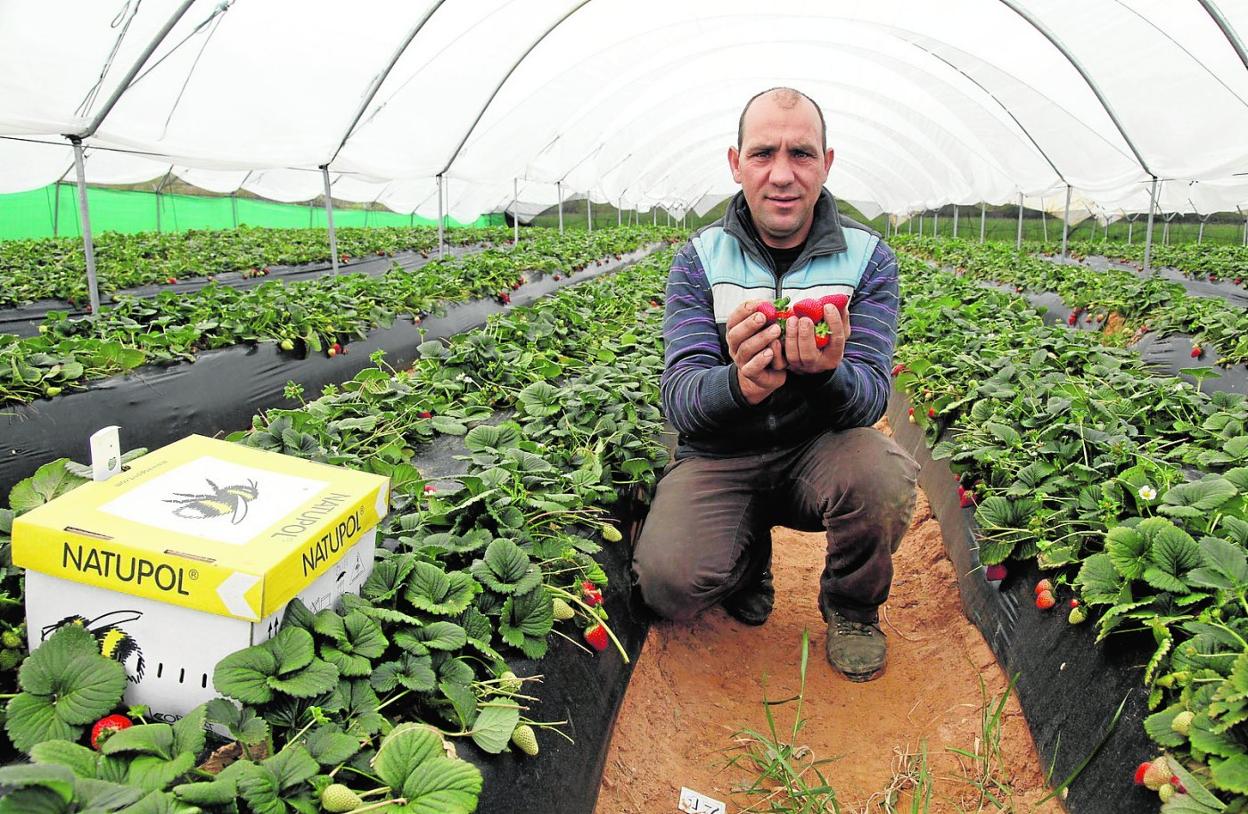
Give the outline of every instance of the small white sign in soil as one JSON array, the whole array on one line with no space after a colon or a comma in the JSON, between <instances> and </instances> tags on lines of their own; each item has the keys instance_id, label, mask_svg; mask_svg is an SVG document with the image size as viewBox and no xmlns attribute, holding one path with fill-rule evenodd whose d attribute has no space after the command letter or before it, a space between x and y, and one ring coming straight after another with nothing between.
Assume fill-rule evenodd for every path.
<instances>
[{"instance_id":1,"label":"small white sign in soil","mask_svg":"<svg viewBox=\"0 0 1248 814\"><path fill-rule=\"evenodd\" d=\"M726 814L727 809L724 803L683 786L680 791L678 810L687 814Z\"/></svg>"}]
</instances>

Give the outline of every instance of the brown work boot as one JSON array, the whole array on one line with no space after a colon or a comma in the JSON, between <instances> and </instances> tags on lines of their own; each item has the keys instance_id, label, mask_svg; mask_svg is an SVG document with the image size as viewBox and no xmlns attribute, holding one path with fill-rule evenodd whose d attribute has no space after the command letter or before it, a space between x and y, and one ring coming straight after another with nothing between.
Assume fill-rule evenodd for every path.
<instances>
[{"instance_id":1,"label":"brown work boot","mask_svg":"<svg viewBox=\"0 0 1248 814\"><path fill-rule=\"evenodd\" d=\"M878 623L859 623L846 618L833 609L829 616L825 652L829 663L851 681L862 682L873 680L883 672L886 659L886 638Z\"/></svg>"},{"instance_id":2,"label":"brown work boot","mask_svg":"<svg viewBox=\"0 0 1248 814\"><path fill-rule=\"evenodd\" d=\"M759 626L765 623L773 608L775 595L772 574L769 568L761 574L757 582L736 592L723 601L722 605L727 613L733 618L746 625Z\"/></svg>"}]
</instances>

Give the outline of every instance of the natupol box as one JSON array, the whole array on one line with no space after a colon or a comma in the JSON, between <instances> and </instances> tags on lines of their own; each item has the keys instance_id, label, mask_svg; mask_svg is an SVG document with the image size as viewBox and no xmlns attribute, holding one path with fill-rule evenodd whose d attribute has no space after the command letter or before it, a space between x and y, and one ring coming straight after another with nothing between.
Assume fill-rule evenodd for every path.
<instances>
[{"instance_id":1,"label":"natupol box","mask_svg":"<svg viewBox=\"0 0 1248 814\"><path fill-rule=\"evenodd\" d=\"M127 703L149 705L158 718L173 719L217 695L211 683L215 664L230 653L274 636L287 603L296 596L313 611L332 606L346 592L357 592L372 569L376 529L388 506L389 479L193 435L133 461L127 470L106 480L88 483L15 519L12 534L13 563L27 569L26 598L27 622L32 649L61 624L84 624L100 641L102 652L123 662L128 673Z\"/></svg>"}]
</instances>

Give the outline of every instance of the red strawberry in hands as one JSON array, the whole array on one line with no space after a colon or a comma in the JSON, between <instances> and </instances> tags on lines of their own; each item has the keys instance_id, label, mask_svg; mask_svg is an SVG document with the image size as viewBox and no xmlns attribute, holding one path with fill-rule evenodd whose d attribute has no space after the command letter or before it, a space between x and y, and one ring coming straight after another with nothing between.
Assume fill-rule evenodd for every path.
<instances>
[{"instance_id":1,"label":"red strawberry in hands","mask_svg":"<svg viewBox=\"0 0 1248 814\"><path fill-rule=\"evenodd\" d=\"M808 298L795 303L792 308L793 315L800 318L805 317L810 319L817 324L823 322L824 317L823 308L820 300L810 299Z\"/></svg>"},{"instance_id":2,"label":"red strawberry in hands","mask_svg":"<svg viewBox=\"0 0 1248 814\"><path fill-rule=\"evenodd\" d=\"M814 336L815 344L818 349L824 349L830 342L831 336L830 329L826 322L819 322L815 325L814 332Z\"/></svg>"},{"instance_id":3,"label":"red strawberry in hands","mask_svg":"<svg viewBox=\"0 0 1248 814\"><path fill-rule=\"evenodd\" d=\"M788 311L789 305L789 298L784 297L770 302L761 302L755 305L755 311L764 315L768 323L774 322L778 319L785 319L791 312Z\"/></svg>"},{"instance_id":4,"label":"red strawberry in hands","mask_svg":"<svg viewBox=\"0 0 1248 814\"><path fill-rule=\"evenodd\" d=\"M842 294L829 294L821 298L818 302L820 307L821 315L823 306L830 304L834 306L838 311L844 310L847 306L850 299L848 295Z\"/></svg>"}]
</instances>

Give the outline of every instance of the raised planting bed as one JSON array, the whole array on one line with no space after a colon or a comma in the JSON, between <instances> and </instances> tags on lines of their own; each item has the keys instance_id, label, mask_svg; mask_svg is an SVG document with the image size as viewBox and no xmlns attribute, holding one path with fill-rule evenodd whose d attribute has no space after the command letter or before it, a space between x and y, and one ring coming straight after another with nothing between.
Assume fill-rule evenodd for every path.
<instances>
[{"instance_id":1,"label":"raised planting bed","mask_svg":"<svg viewBox=\"0 0 1248 814\"><path fill-rule=\"evenodd\" d=\"M370 365L370 355L383 350L396 368L410 364L422 342L455 334L482 324L490 315L538 299L562 287L624 267L656 249L651 245L591 262L580 272L548 270L543 274L521 273L511 266L504 272L511 281L527 280L517 288L507 287L507 304L495 297L439 307L437 315L414 319L400 318L388 326L371 328L333 354L283 350L279 342L263 341L198 353L194 362L136 368L127 374L91 382L85 389L63 393L52 399L11 407L0 418L7 445L0 452L0 494L4 494L19 480L28 476L41 461L64 457L81 460L86 454L86 438L102 425L122 423L128 446L153 448L192 432L210 435L246 426L255 412L266 407L294 403L284 392L291 381L310 394L342 381Z\"/></svg>"},{"instance_id":2,"label":"raised planting bed","mask_svg":"<svg viewBox=\"0 0 1248 814\"><path fill-rule=\"evenodd\" d=\"M663 288L670 252L610 276L491 318L486 328L425 345L411 370L396 371L382 361L313 402L292 410L269 410L232 441L387 476L393 489L377 562L360 595L317 615L292 604L278 639L225 657L213 674L217 691L243 705L214 701L173 724L132 726L103 744L103 759L85 746L86 726L45 727L48 718L7 718L6 728L36 762L0 769L10 805L33 805L51 793L80 804L104 793L160 811L183 811L192 802L206 812L319 811L331 779L377 801L402 795L408 811L591 811L611 722L646 627L627 609L627 547L639 503L667 457L659 438L660 309L650 304ZM20 705L54 705L95 671L64 677L52 698L31 672L61 657L114 664L69 634L36 650L20 680ZM21 510L73 485L62 462L53 462L19 492ZM126 712L113 685L85 695L71 719ZM243 746L232 747L203 730L207 721L233 734ZM523 731L532 725L538 753ZM0 680L14 690L11 669Z\"/></svg>"},{"instance_id":3,"label":"raised planting bed","mask_svg":"<svg viewBox=\"0 0 1248 814\"><path fill-rule=\"evenodd\" d=\"M1093 755L1070 785L1067 805L1074 811L1144 811L1156 809L1157 796L1129 785L1137 764L1165 752L1187 793L1175 796L1166 811L1239 810L1248 800L1239 770L1246 760L1233 679L1248 625L1243 597L1248 590L1248 432L1248 405L1242 395L1202 392L1178 379L1155 376L1133 353L1100 345L1093 336L1046 324L1024 299L903 257L904 308L894 385L906 397L895 399L889 414L907 444L926 465L924 479L964 585L964 604L1009 670L1020 670L1019 695L1041 752L1054 763L1055 784ZM1052 582L1055 608L1044 610L1035 600L1037 568ZM1090 651L1091 634L1077 623L1095 628L1098 651Z\"/></svg>"},{"instance_id":4,"label":"raised planting bed","mask_svg":"<svg viewBox=\"0 0 1248 814\"><path fill-rule=\"evenodd\" d=\"M245 227L231 230L190 230L173 233L102 234L95 237L97 275L102 300L113 293L140 286L165 284L170 281L233 274L259 275L266 267L317 264L327 265L331 260L327 229L278 229ZM88 301L84 252L79 237L0 241L0 308L51 299L79 307ZM336 230L340 260L436 250L438 229L427 227L393 227L359 228L350 227ZM483 229L448 229L446 239L451 245L468 245L486 242L501 244L511 239L511 231L501 226Z\"/></svg>"},{"instance_id":5,"label":"raised planting bed","mask_svg":"<svg viewBox=\"0 0 1248 814\"><path fill-rule=\"evenodd\" d=\"M523 284L526 273L547 271L567 275L657 240L674 239L676 232L646 227L560 237L547 232L508 250L493 250L429 263L414 274L397 268L377 278L363 274L344 274L288 284L269 282L245 291L214 285L183 295L167 291L154 298L123 297L92 320L52 312L40 326L41 334L26 339L0 333L0 405L57 397L91 379L106 377L144 365L193 360L199 351L274 340L286 351L317 353L365 336L370 328L389 325L402 316L422 316L441 306L485 296L507 300L513 288Z\"/></svg>"}]
</instances>

